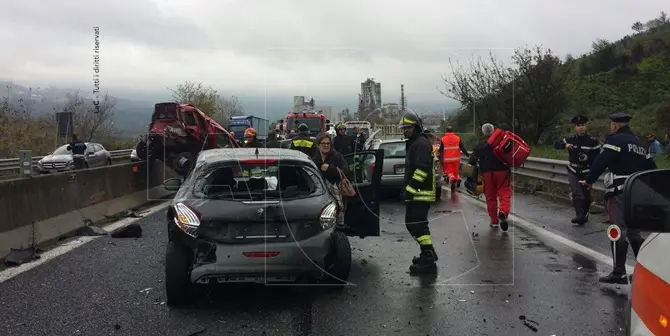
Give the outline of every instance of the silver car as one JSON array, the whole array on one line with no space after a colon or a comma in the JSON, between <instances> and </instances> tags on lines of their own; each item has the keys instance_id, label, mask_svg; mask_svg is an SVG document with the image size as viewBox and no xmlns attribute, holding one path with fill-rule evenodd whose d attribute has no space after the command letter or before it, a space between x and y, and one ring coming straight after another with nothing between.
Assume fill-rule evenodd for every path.
<instances>
[{"instance_id":1,"label":"silver car","mask_svg":"<svg viewBox=\"0 0 670 336\"><path fill-rule=\"evenodd\" d=\"M73 155L71 151L67 149L69 145L63 145L55 150L55 151L39 160L37 164L38 171L41 173L52 173L73 170L74 168L74 164ZM87 147L85 155L85 168L91 168L107 166L112 164L111 154L100 144L87 142L86 145Z\"/></svg>"},{"instance_id":2,"label":"silver car","mask_svg":"<svg viewBox=\"0 0 670 336\"><path fill-rule=\"evenodd\" d=\"M381 181L381 189L387 194L397 194L403 191L405 186L404 178L405 170L406 145L404 139L399 139L395 140L388 140L372 142L370 150L375 150L380 149L384 151L384 157ZM438 160L434 160L436 183L436 200L441 199L441 189L443 182L443 178Z\"/></svg>"},{"instance_id":3,"label":"silver car","mask_svg":"<svg viewBox=\"0 0 670 336\"><path fill-rule=\"evenodd\" d=\"M168 241L165 263L165 282L168 305L186 304L191 297L190 289L199 284L217 284L241 282L313 282L341 284L347 280L351 267L351 251L348 236L369 237L380 236L379 205L377 198L383 158L380 152L364 151L355 154L362 169L371 169L372 174L359 181L350 178L358 194L347 198L347 207L343 214L345 226L339 227L335 224L339 211L337 204L318 168L308 156L298 151L286 149L214 149L201 152L190 175L183 181L179 178L165 180L165 189L177 192L166 214ZM354 154L348 154L344 160L354 159Z\"/></svg>"}]
</instances>

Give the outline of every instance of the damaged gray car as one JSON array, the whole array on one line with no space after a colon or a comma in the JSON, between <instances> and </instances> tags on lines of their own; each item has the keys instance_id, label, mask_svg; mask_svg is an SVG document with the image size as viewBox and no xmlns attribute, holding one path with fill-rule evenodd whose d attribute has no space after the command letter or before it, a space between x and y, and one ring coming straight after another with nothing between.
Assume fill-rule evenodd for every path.
<instances>
[{"instance_id":1,"label":"damaged gray car","mask_svg":"<svg viewBox=\"0 0 670 336\"><path fill-rule=\"evenodd\" d=\"M192 296L191 290L197 284L315 282L340 285L346 283L351 269L351 250L348 236L380 236L378 192L383 164L383 152L367 151L345 157L348 161L356 160L367 173L364 180L350 178L358 194L347 199L344 228L335 225L339 209L318 169L311 159L301 152L287 149L213 149L201 152L193 170L183 182L180 178L165 180L165 189L178 191L167 212L168 242L165 264L167 303L173 305L186 304Z\"/></svg>"}]
</instances>

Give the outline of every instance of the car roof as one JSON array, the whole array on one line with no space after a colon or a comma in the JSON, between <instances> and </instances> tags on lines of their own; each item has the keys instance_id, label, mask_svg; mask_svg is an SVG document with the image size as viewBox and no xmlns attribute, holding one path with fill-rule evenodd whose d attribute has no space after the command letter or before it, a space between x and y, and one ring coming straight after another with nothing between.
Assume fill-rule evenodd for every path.
<instances>
[{"instance_id":1,"label":"car roof","mask_svg":"<svg viewBox=\"0 0 670 336\"><path fill-rule=\"evenodd\" d=\"M403 143L407 140L403 139L395 139L391 140L383 140L379 143L381 144L392 143Z\"/></svg>"},{"instance_id":2,"label":"car roof","mask_svg":"<svg viewBox=\"0 0 670 336\"><path fill-rule=\"evenodd\" d=\"M285 159L307 163L313 163L310 157L303 153L297 150L278 148L220 148L216 149L203 150L198 157L197 161L201 162L214 163L236 160L257 159ZM256 150L258 150L258 155L256 155Z\"/></svg>"}]
</instances>

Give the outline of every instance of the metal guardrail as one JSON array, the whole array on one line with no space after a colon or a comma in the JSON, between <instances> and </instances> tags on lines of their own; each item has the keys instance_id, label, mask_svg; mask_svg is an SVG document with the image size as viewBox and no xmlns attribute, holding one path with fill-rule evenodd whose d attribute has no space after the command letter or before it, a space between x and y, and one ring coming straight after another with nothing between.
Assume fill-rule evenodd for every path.
<instances>
[{"instance_id":1,"label":"metal guardrail","mask_svg":"<svg viewBox=\"0 0 670 336\"><path fill-rule=\"evenodd\" d=\"M533 157L529 157L523 166L518 168L513 169L513 173L534 178L558 183L569 184L567 176L568 172L566 167L569 161ZM15 170L18 175L19 165L19 158L14 158L10 159L0 159L0 172L3 172ZM122 161L129 160L132 149L110 151L111 157L113 161ZM593 187L595 190L604 191L604 183L602 175ZM38 161L44 157L32 157L33 169L35 169ZM467 158L462 155L462 162L467 163Z\"/></svg>"},{"instance_id":2,"label":"metal guardrail","mask_svg":"<svg viewBox=\"0 0 670 336\"><path fill-rule=\"evenodd\" d=\"M16 175L19 173L20 163L20 158L13 158L11 159L0 159L0 172L6 173L9 171L16 171ZM109 151L111 156L112 161L121 161L130 160L130 154L133 149L125 149L119 150ZM32 157L32 164L33 170L36 170L37 162L44 157L42 155L37 157Z\"/></svg>"},{"instance_id":3,"label":"metal guardrail","mask_svg":"<svg viewBox=\"0 0 670 336\"><path fill-rule=\"evenodd\" d=\"M566 167L569 161L533 157L529 157L524 163L523 167L515 168L512 171L517 174L542 180L558 183L569 184L568 179L568 171ZM593 186L593 189L600 191L604 191L605 190L603 177L601 176ZM467 158L462 154L462 162L467 164Z\"/></svg>"}]
</instances>

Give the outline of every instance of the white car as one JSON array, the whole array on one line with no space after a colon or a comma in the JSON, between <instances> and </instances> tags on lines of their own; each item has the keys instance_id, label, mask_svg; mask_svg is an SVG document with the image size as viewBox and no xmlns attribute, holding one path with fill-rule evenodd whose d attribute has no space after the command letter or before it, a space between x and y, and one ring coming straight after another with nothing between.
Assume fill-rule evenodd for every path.
<instances>
[{"instance_id":1,"label":"white car","mask_svg":"<svg viewBox=\"0 0 670 336\"><path fill-rule=\"evenodd\" d=\"M668 255L670 243L670 194L668 187L670 183L670 169L657 169L634 174L629 177L624 188L626 225L630 228L652 233L647 237L639 251L632 279L627 322L627 335L670 335L670 259Z\"/></svg>"}]
</instances>

